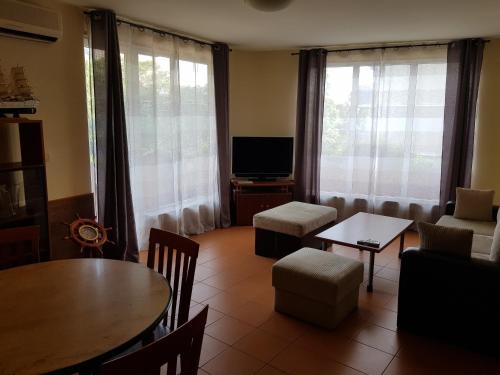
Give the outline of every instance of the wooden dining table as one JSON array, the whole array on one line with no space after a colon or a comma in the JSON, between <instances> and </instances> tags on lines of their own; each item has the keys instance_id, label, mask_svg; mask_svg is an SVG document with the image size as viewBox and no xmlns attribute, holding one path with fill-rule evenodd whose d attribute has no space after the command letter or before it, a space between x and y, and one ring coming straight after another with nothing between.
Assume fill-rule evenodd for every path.
<instances>
[{"instance_id":1,"label":"wooden dining table","mask_svg":"<svg viewBox=\"0 0 500 375\"><path fill-rule=\"evenodd\" d=\"M140 340L158 324L167 312L171 297L171 288L163 276L141 264L123 261L100 259L72 259L39 263L0 271L0 374L34 374L56 372L71 373L95 366Z\"/></svg>"}]
</instances>

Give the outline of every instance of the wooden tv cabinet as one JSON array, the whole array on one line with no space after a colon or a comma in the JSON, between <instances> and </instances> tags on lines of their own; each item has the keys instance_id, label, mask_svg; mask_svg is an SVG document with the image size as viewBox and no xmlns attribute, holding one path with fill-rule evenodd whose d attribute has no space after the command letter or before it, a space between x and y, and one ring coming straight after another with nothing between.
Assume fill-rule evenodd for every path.
<instances>
[{"instance_id":1,"label":"wooden tv cabinet","mask_svg":"<svg viewBox=\"0 0 500 375\"><path fill-rule=\"evenodd\" d=\"M233 224L241 226L253 225L253 214L293 201L293 190L296 183L292 180L262 181L249 181L235 179L231 180L232 196L232 218Z\"/></svg>"}]
</instances>

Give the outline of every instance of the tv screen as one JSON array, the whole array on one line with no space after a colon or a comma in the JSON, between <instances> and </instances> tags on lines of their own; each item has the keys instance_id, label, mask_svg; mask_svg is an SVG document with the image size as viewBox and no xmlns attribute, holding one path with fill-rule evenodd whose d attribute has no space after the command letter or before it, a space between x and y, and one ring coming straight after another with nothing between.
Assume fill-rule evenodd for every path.
<instances>
[{"instance_id":1,"label":"tv screen","mask_svg":"<svg viewBox=\"0 0 500 375\"><path fill-rule=\"evenodd\" d=\"M293 158L293 137L233 137L232 148L232 170L235 175L241 177L255 177L259 178L274 177L284 177L292 174Z\"/></svg>"}]
</instances>

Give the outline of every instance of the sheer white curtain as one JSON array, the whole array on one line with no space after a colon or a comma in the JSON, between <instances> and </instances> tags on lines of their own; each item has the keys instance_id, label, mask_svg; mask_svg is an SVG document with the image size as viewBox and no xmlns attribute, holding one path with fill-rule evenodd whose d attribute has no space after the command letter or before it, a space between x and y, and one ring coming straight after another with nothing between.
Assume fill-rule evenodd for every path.
<instances>
[{"instance_id":1,"label":"sheer white curtain","mask_svg":"<svg viewBox=\"0 0 500 375\"><path fill-rule=\"evenodd\" d=\"M122 60L132 191L137 232L141 249L146 248L150 228L155 227L185 234L192 234L214 229L219 212L217 146L212 54L210 47L122 24L118 27Z\"/></svg>"},{"instance_id":2,"label":"sheer white curtain","mask_svg":"<svg viewBox=\"0 0 500 375\"><path fill-rule=\"evenodd\" d=\"M359 211L374 212L392 216L407 217L418 220L431 220L435 214L439 203L447 51L446 47L436 46L337 53L329 53L326 78L325 105L322 144L320 184L322 202L337 206L343 219Z\"/></svg>"}]
</instances>

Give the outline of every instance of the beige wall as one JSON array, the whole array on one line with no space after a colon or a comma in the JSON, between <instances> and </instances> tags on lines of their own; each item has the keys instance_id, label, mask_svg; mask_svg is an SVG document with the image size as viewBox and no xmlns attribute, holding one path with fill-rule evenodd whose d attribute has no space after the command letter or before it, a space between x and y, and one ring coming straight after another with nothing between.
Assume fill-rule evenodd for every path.
<instances>
[{"instance_id":1,"label":"beige wall","mask_svg":"<svg viewBox=\"0 0 500 375\"><path fill-rule=\"evenodd\" d=\"M474 188L494 189L496 193L495 202L500 205L500 39L495 39L486 45L484 53L478 105L478 109L473 167L472 184Z\"/></svg>"},{"instance_id":2,"label":"beige wall","mask_svg":"<svg viewBox=\"0 0 500 375\"><path fill-rule=\"evenodd\" d=\"M298 56L291 56L291 51L245 51L233 50L230 55L230 132L232 136L294 136L295 132L296 105L297 93Z\"/></svg>"},{"instance_id":3,"label":"beige wall","mask_svg":"<svg viewBox=\"0 0 500 375\"><path fill-rule=\"evenodd\" d=\"M58 10L62 14L63 28L63 36L58 42L51 44L4 37L0 37L0 63L5 74L9 75L11 66L22 65L40 103L37 114L29 117L44 120L44 134L47 171L49 200L61 198L90 192L90 181L85 92L83 52L83 14L78 8L53 1L36 1L36 3Z\"/></svg>"}]
</instances>

